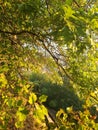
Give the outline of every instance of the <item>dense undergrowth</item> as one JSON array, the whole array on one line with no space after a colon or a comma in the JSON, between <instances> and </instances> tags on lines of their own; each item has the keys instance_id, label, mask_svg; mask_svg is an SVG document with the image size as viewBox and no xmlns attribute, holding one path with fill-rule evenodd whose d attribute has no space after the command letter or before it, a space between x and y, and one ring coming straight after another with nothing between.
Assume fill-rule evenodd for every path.
<instances>
[{"instance_id":1,"label":"dense undergrowth","mask_svg":"<svg viewBox=\"0 0 98 130\"><path fill-rule=\"evenodd\" d=\"M55 127L61 130L71 129L72 130L86 130L84 129L90 130L92 129L97 130L98 126L98 110L97 106L92 106L92 103L90 103L90 98L88 95L88 99L85 99L86 95L84 95L84 99L79 97L70 84L69 83L69 88L63 84L64 85L60 85L56 83L52 83L51 81L47 79L46 75L35 73L33 73L30 78L30 82L31 81L35 84L33 90L39 98L41 95L45 95L47 96L47 100L43 103L49 111L51 115L51 111L53 115L53 117L52 117L54 122L52 125L50 124L49 128L54 129ZM49 121L48 124L49 126Z\"/></svg>"},{"instance_id":2,"label":"dense undergrowth","mask_svg":"<svg viewBox=\"0 0 98 130\"><path fill-rule=\"evenodd\" d=\"M47 95L47 102L46 100L45 105L49 107L54 109L55 110L59 110L60 108L67 109L65 108L70 107L72 106L74 110L82 110L83 101L80 99L79 98L76 94L74 90L75 89L70 88L72 89L68 88L68 86L62 85L56 83L52 83L52 81L50 80L48 80L46 76L42 74L33 73L31 77L30 78L30 82L31 80L34 84L34 92L39 96L43 95Z\"/></svg>"}]
</instances>

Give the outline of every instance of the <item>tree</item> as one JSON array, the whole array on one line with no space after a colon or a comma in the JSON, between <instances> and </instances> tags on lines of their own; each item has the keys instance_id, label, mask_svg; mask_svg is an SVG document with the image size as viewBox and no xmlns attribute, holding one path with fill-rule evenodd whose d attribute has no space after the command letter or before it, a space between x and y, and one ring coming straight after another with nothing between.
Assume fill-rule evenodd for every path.
<instances>
[{"instance_id":1,"label":"tree","mask_svg":"<svg viewBox=\"0 0 98 130\"><path fill-rule=\"evenodd\" d=\"M42 104L40 105L36 102L39 100L35 94L31 89L34 84L29 83L28 78L23 74L27 71L33 71L31 70L41 71L41 67L46 65L46 61L49 67L49 60L50 60L60 74L63 78L66 76L70 83L77 89L81 88L85 90L95 90L97 86L97 82L98 76L97 77L98 65L97 61L98 57L97 42L98 27L97 23L98 19L97 17L98 13L97 1L87 0L88 1L80 0L69 0L63 1L57 0L51 1L53 0L15 0L17 1L11 0L4 0L0 2L0 65L0 96L1 102L0 115L1 129L6 129L8 122L16 115L15 119L15 123L16 127L20 127L28 114L32 111L36 113L40 113L44 110L44 114L39 116L43 122L47 114L47 110ZM31 105L33 109L27 109ZM53 72L55 71L51 66ZM47 57L50 59L47 61ZM45 55L46 52L48 56Z\"/></svg>"}]
</instances>

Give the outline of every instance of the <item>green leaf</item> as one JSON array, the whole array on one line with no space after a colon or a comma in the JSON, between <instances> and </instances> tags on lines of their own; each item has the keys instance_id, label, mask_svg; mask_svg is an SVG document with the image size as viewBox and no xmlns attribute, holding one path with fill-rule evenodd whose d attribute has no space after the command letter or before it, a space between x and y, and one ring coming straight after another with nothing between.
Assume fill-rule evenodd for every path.
<instances>
[{"instance_id":1,"label":"green leaf","mask_svg":"<svg viewBox=\"0 0 98 130\"><path fill-rule=\"evenodd\" d=\"M60 117L63 113L64 116L64 111L65 110L61 109L57 112L56 117Z\"/></svg>"},{"instance_id":2,"label":"green leaf","mask_svg":"<svg viewBox=\"0 0 98 130\"><path fill-rule=\"evenodd\" d=\"M27 115L29 113L29 109L28 111L25 107L24 109L20 111L22 114Z\"/></svg>"},{"instance_id":3,"label":"green leaf","mask_svg":"<svg viewBox=\"0 0 98 130\"><path fill-rule=\"evenodd\" d=\"M29 100L27 101L31 104L34 104L36 102L37 98L37 97L34 93L30 93Z\"/></svg>"},{"instance_id":4,"label":"green leaf","mask_svg":"<svg viewBox=\"0 0 98 130\"><path fill-rule=\"evenodd\" d=\"M18 119L19 122L24 121L26 119L26 115L19 111L17 111L16 115Z\"/></svg>"},{"instance_id":5,"label":"green leaf","mask_svg":"<svg viewBox=\"0 0 98 130\"><path fill-rule=\"evenodd\" d=\"M27 114L30 112L24 107L19 107L18 111L16 112L17 122L15 124L17 128L21 127L23 124L23 123L25 120L27 116Z\"/></svg>"},{"instance_id":6,"label":"green leaf","mask_svg":"<svg viewBox=\"0 0 98 130\"><path fill-rule=\"evenodd\" d=\"M20 128L23 127L23 122L19 121L18 120L15 124L16 128Z\"/></svg>"},{"instance_id":7,"label":"green leaf","mask_svg":"<svg viewBox=\"0 0 98 130\"><path fill-rule=\"evenodd\" d=\"M18 106L21 106L22 102L22 100L19 100L17 103Z\"/></svg>"},{"instance_id":8,"label":"green leaf","mask_svg":"<svg viewBox=\"0 0 98 130\"><path fill-rule=\"evenodd\" d=\"M59 130L69 130L65 128L67 127L63 125L62 127L61 125Z\"/></svg>"},{"instance_id":9,"label":"green leaf","mask_svg":"<svg viewBox=\"0 0 98 130\"><path fill-rule=\"evenodd\" d=\"M68 5L71 5L73 1L74 0L66 0L66 2L64 2Z\"/></svg>"},{"instance_id":10,"label":"green leaf","mask_svg":"<svg viewBox=\"0 0 98 130\"><path fill-rule=\"evenodd\" d=\"M44 95L43 95L39 97L39 100L41 103L46 101L48 96Z\"/></svg>"},{"instance_id":11,"label":"green leaf","mask_svg":"<svg viewBox=\"0 0 98 130\"><path fill-rule=\"evenodd\" d=\"M45 115L49 114L48 113L47 109L43 106L45 105L41 105L35 104L36 108L36 110L34 112L35 119L36 118L40 120L44 120L45 119Z\"/></svg>"},{"instance_id":12,"label":"green leaf","mask_svg":"<svg viewBox=\"0 0 98 130\"><path fill-rule=\"evenodd\" d=\"M63 9L65 13L64 18L65 20L70 18L71 17L76 17L73 15L75 12L71 7L67 5L68 6L63 6Z\"/></svg>"}]
</instances>

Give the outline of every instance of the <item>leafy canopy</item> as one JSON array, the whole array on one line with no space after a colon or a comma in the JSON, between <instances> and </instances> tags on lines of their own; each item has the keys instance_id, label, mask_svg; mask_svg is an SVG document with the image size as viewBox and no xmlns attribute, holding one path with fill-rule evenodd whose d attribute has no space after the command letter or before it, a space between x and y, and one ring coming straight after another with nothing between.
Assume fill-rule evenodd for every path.
<instances>
[{"instance_id":1,"label":"leafy canopy","mask_svg":"<svg viewBox=\"0 0 98 130\"><path fill-rule=\"evenodd\" d=\"M45 122L45 117L48 113L42 102L46 100L47 96L43 95L42 97L38 98L31 88L36 84L29 82L27 74L31 72L46 72L48 76L54 83L57 79L60 84L66 83L65 84L68 88L70 85L77 90L79 95L83 97L83 94L81 94L81 90L87 94L92 91L96 90L98 83L98 74L97 76L98 68L98 10L97 1L95 0L39 0L4 0L0 2L0 125L0 129L5 129L9 127L8 125L14 117L15 127L22 127L23 123L26 119L27 115L34 115L35 118L39 118L38 122ZM84 90L90 90L88 91Z\"/></svg>"}]
</instances>

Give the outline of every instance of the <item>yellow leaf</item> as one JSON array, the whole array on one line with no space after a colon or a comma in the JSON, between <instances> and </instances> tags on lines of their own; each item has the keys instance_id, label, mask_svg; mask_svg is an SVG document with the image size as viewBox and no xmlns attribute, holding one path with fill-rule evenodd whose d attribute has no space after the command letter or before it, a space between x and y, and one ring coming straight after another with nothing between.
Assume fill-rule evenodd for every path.
<instances>
[{"instance_id":1,"label":"yellow leaf","mask_svg":"<svg viewBox=\"0 0 98 130\"><path fill-rule=\"evenodd\" d=\"M28 102L31 104L33 104L35 101L36 103L37 97L34 93L30 93L29 100Z\"/></svg>"}]
</instances>

